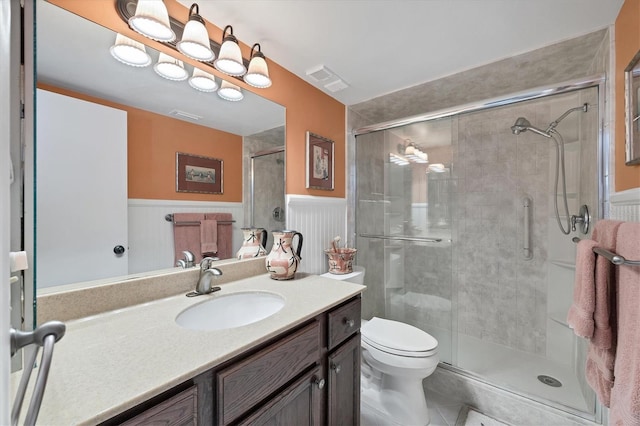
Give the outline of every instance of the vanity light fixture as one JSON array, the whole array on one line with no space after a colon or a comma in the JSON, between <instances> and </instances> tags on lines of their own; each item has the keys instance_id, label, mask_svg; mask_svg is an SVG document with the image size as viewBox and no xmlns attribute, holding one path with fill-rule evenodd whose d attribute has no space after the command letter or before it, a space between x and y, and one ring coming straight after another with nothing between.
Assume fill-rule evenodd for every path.
<instances>
[{"instance_id":1,"label":"vanity light fixture","mask_svg":"<svg viewBox=\"0 0 640 426\"><path fill-rule=\"evenodd\" d=\"M203 19L199 14L199 6L194 2L189 11L189 18L184 28L182 39L176 44L177 48L180 52L193 59L200 61L210 61L214 59L215 55L210 45L209 36Z\"/></svg>"},{"instance_id":2,"label":"vanity light fixture","mask_svg":"<svg viewBox=\"0 0 640 426\"><path fill-rule=\"evenodd\" d=\"M213 92L218 89L218 85L216 81L214 76L194 66L193 74L189 81L189 85L195 89L204 92Z\"/></svg>"},{"instance_id":3,"label":"vanity light fixture","mask_svg":"<svg viewBox=\"0 0 640 426\"><path fill-rule=\"evenodd\" d=\"M136 7L135 14L128 19L128 24L132 29L145 36L152 39L163 42L170 42L174 41L176 37L174 32L170 25L168 12L162 0L138 0Z\"/></svg>"},{"instance_id":4,"label":"vanity light fixture","mask_svg":"<svg viewBox=\"0 0 640 426\"><path fill-rule=\"evenodd\" d=\"M169 80L177 81L181 81L186 79L188 75L187 71L185 70L183 62L170 56L170 55L160 52L158 62L154 65L154 69L158 75Z\"/></svg>"},{"instance_id":5,"label":"vanity light fixture","mask_svg":"<svg viewBox=\"0 0 640 426\"><path fill-rule=\"evenodd\" d=\"M239 101L243 99L244 95L239 87L225 80L222 80L220 88L218 91L218 95L223 99L229 101Z\"/></svg>"},{"instance_id":6,"label":"vanity light fixture","mask_svg":"<svg viewBox=\"0 0 640 426\"><path fill-rule=\"evenodd\" d=\"M410 162L419 163L428 163L428 155L417 147L414 143L407 139L408 144L404 148L404 155Z\"/></svg>"},{"instance_id":7,"label":"vanity light fixture","mask_svg":"<svg viewBox=\"0 0 640 426\"><path fill-rule=\"evenodd\" d=\"M264 56L261 51L261 47L259 43L255 43L252 47L251 51L250 60L247 73L243 78L246 83L257 88L267 88L271 86L272 82L270 78L267 64Z\"/></svg>"},{"instance_id":8,"label":"vanity light fixture","mask_svg":"<svg viewBox=\"0 0 640 426\"><path fill-rule=\"evenodd\" d=\"M243 76L247 71L247 70L243 63L241 51L237 40L233 34L233 29L231 25L227 25L223 31L223 42L220 48L219 56L214 62L214 67L222 72L232 76ZM230 32L227 34L227 29Z\"/></svg>"},{"instance_id":9,"label":"vanity light fixture","mask_svg":"<svg viewBox=\"0 0 640 426\"><path fill-rule=\"evenodd\" d=\"M433 163L435 164L430 164L428 167L428 171L430 171L438 173L442 173L446 171L447 171L444 164L440 163Z\"/></svg>"},{"instance_id":10,"label":"vanity light fixture","mask_svg":"<svg viewBox=\"0 0 640 426\"><path fill-rule=\"evenodd\" d=\"M408 161L403 157L399 155L393 153L389 153L389 161L392 163L400 166L404 166L409 165L409 161Z\"/></svg>"},{"instance_id":11,"label":"vanity light fixture","mask_svg":"<svg viewBox=\"0 0 640 426\"><path fill-rule=\"evenodd\" d=\"M146 67L152 63L151 56L146 51L145 45L119 33L116 36L115 44L110 48L110 52L113 57L119 61L127 65L137 67Z\"/></svg>"}]
</instances>

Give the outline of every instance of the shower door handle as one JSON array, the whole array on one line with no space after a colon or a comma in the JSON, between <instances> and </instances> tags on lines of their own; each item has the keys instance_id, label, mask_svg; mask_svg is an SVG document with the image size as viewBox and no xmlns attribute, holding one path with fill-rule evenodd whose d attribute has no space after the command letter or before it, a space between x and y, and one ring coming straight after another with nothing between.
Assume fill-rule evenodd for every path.
<instances>
[{"instance_id":1,"label":"shower door handle","mask_svg":"<svg viewBox=\"0 0 640 426\"><path fill-rule=\"evenodd\" d=\"M531 248L530 233L530 218L531 200L529 197L525 197L522 199L523 205L523 256L525 260L529 260L533 257Z\"/></svg>"}]
</instances>

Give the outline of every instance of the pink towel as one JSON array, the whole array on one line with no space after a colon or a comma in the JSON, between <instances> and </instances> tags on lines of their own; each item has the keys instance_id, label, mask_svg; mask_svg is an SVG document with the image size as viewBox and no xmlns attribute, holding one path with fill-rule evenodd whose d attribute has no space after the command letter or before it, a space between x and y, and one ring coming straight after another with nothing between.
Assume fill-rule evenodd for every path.
<instances>
[{"instance_id":1,"label":"pink towel","mask_svg":"<svg viewBox=\"0 0 640 426\"><path fill-rule=\"evenodd\" d=\"M611 262L602 256L596 257L596 271L595 282L596 286L595 297L595 306L593 315L594 323L594 332L590 342L597 347L603 349L615 348L615 344L613 340L612 322L615 322L615 292L616 270ZM600 220L595 225L592 236L592 239L598 242L598 247L610 251L615 251L618 230L623 222L611 220Z\"/></svg>"},{"instance_id":2,"label":"pink towel","mask_svg":"<svg viewBox=\"0 0 640 426\"><path fill-rule=\"evenodd\" d=\"M615 336L612 328L615 324L615 267L604 257L595 255L592 248L599 247L611 251L615 250L617 232L622 222L607 220L601 220L596 223L592 236L593 240L583 240L579 242L576 257L576 271L574 289L574 301L569 311L567 321L577 335L590 339L585 372L587 381L594 390L602 403L608 407L610 403L610 396L614 378L613 371L615 355Z\"/></svg>"},{"instance_id":3,"label":"pink towel","mask_svg":"<svg viewBox=\"0 0 640 426\"><path fill-rule=\"evenodd\" d=\"M576 255L576 269L574 287L573 303L569 310L567 318L568 325L573 329L576 335L589 339L593 336L594 328L593 314L595 307L596 296L595 295L595 270L596 256L593 250L598 244L596 241L585 239L578 243Z\"/></svg>"},{"instance_id":4,"label":"pink towel","mask_svg":"<svg viewBox=\"0 0 640 426\"><path fill-rule=\"evenodd\" d=\"M195 262L199 263L202 258L201 254L200 233L200 221L205 220L205 215L201 213L173 213L174 233L174 242L175 262L184 257L182 252L188 250L194 254Z\"/></svg>"},{"instance_id":5,"label":"pink towel","mask_svg":"<svg viewBox=\"0 0 640 426\"><path fill-rule=\"evenodd\" d=\"M206 213L204 219L207 220L213 220L217 221L217 252L216 256L222 259L226 259L235 257L233 252L232 254L232 236L233 226L231 213Z\"/></svg>"},{"instance_id":6,"label":"pink towel","mask_svg":"<svg viewBox=\"0 0 640 426\"><path fill-rule=\"evenodd\" d=\"M615 382L611 395L610 425L623 426L640 425L640 275L640 266L622 265L618 267L617 344L614 372L615 376ZM616 253L629 260L640 260L640 223L629 223L620 224L617 237Z\"/></svg>"},{"instance_id":7,"label":"pink towel","mask_svg":"<svg viewBox=\"0 0 640 426\"><path fill-rule=\"evenodd\" d=\"M218 238L217 233L217 227L218 225L216 220L202 220L200 223L200 234L201 252L203 257L216 254L218 251L218 246L217 242Z\"/></svg>"}]
</instances>

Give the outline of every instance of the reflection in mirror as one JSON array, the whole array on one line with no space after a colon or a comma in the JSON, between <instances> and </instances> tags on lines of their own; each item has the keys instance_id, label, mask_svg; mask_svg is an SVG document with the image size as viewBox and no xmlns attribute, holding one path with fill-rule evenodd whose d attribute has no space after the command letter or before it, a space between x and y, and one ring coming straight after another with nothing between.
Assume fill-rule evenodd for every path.
<instances>
[{"instance_id":1,"label":"reflection in mirror","mask_svg":"<svg viewBox=\"0 0 640 426\"><path fill-rule=\"evenodd\" d=\"M208 93L196 90L185 81L169 81L156 74L152 67L131 67L115 60L110 53L117 35L109 30L46 2L36 2L37 35L36 64L38 91L36 97L36 123L47 123L61 134L61 140L85 126L86 142L69 150L50 144L51 130L36 129L36 234L35 239L36 287L41 288L152 272L174 266L173 225L164 219L167 214L181 212L214 212L231 213L233 217L232 254L240 248L242 241L241 227L252 225L270 229L271 216L250 218L246 213L250 208L248 170L252 154L284 144L284 108L243 89L244 99L238 102L225 101L214 92ZM224 194L176 193L176 152L223 159ZM117 140L124 139L124 163L105 169L108 159L116 150ZM107 186L117 180L125 193L112 202L106 202ZM106 233L106 242L96 247L98 237L119 214L125 221ZM71 103L57 111L46 110L47 105L56 105L59 99ZM284 200L284 180L270 198ZM273 161L282 170L270 175L284 179L284 156L280 162ZM102 183L90 184L88 178L97 175L107 178ZM159 53L146 46L153 63L157 62ZM104 114L115 115L115 124L108 124ZM97 207L97 213L84 213L84 207ZM80 222L86 222L88 231L79 230ZM124 264L124 269L112 266L111 261ZM91 193L99 195L95 201L88 201ZM194 68L184 63L190 77ZM118 245L125 248L124 253L116 254ZM100 155L95 146L108 148ZM84 258L88 254L96 254L96 259ZM125 213L114 213L117 205ZM121 237L113 237L119 231L124 231Z\"/></svg>"},{"instance_id":2,"label":"reflection in mirror","mask_svg":"<svg viewBox=\"0 0 640 426\"><path fill-rule=\"evenodd\" d=\"M640 52L638 52L631 61L625 70L625 96L626 104L625 109L626 131L626 165L633 165L640 164Z\"/></svg>"}]
</instances>

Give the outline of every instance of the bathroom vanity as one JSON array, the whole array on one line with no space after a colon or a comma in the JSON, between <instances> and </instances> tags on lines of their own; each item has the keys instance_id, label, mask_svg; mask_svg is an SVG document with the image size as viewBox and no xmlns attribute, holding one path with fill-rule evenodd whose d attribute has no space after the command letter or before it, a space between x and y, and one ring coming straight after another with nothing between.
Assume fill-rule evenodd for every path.
<instances>
[{"instance_id":1,"label":"bathroom vanity","mask_svg":"<svg viewBox=\"0 0 640 426\"><path fill-rule=\"evenodd\" d=\"M360 338L359 334L360 298L356 297L335 308L283 333L279 336L228 361L108 421L104 424L140 425L152 423L165 424L280 424L299 425L344 424L355 425L359 423Z\"/></svg>"},{"instance_id":2,"label":"bathroom vanity","mask_svg":"<svg viewBox=\"0 0 640 426\"><path fill-rule=\"evenodd\" d=\"M222 290L211 295L189 298L182 294L67 322L67 335L56 345L48 384L38 422L44 424L147 424L151 422L180 425L185 424L359 424L360 366L360 295L364 286L309 275L286 281L276 281L263 274L222 285ZM209 331L187 329L177 325L174 318L185 310L208 299L245 292L267 292L281 296L286 302L281 310L267 318L245 326Z\"/></svg>"}]
</instances>

